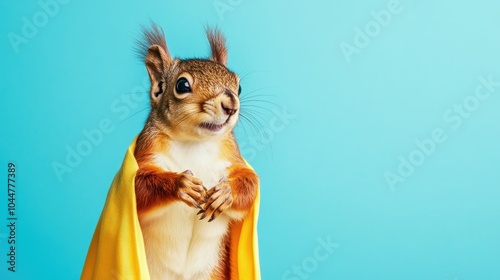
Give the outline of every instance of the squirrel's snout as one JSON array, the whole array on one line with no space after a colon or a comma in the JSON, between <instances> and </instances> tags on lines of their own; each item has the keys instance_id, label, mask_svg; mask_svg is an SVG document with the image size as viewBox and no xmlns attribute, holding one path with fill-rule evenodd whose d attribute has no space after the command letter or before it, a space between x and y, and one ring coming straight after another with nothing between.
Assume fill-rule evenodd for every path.
<instances>
[{"instance_id":1,"label":"squirrel's snout","mask_svg":"<svg viewBox=\"0 0 500 280\"><path fill-rule=\"evenodd\" d=\"M226 105L223 103L221 103L221 108L222 106L223 111L226 115L231 116L235 114L237 110L238 109L231 108L231 107Z\"/></svg>"},{"instance_id":2,"label":"squirrel's snout","mask_svg":"<svg viewBox=\"0 0 500 280\"><path fill-rule=\"evenodd\" d=\"M231 116L235 114L238 109L238 103L234 95L230 90L226 88L223 93L221 102L221 106L222 110L226 115Z\"/></svg>"}]
</instances>

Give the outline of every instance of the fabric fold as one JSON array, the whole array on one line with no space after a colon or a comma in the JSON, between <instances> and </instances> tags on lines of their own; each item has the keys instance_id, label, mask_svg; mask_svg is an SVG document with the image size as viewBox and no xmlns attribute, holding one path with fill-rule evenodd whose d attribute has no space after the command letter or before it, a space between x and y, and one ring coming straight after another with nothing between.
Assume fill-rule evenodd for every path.
<instances>
[{"instance_id":1,"label":"fabric fold","mask_svg":"<svg viewBox=\"0 0 500 280\"><path fill-rule=\"evenodd\" d=\"M134 140L127 151L121 167L114 179L109 190L107 198L90 244L81 277L82 280L94 279L99 280L107 279L146 280L150 279L147 264L143 238L136 209L135 188L135 177L138 167L134 154L136 140ZM253 205L248 215L244 220L232 223L230 230L231 243L230 248L231 280L261 280L258 253L257 224L259 205L259 190Z\"/></svg>"}]
</instances>

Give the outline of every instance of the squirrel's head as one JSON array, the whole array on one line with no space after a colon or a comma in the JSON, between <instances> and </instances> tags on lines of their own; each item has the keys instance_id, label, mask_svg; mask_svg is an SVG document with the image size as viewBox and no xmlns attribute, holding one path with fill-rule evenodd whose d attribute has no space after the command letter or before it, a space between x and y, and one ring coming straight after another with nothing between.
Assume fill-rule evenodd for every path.
<instances>
[{"instance_id":1,"label":"squirrel's head","mask_svg":"<svg viewBox=\"0 0 500 280\"><path fill-rule=\"evenodd\" d=\"M240 90L239 77L234 73L227 69L227 51L223 35L217 30L207 29L207 35L211 50L211 56L207 59L188 59L184 60L172 58L169 53L163 31L154 24L151 29L145 31L145 41L140 43L151 84L150 91L151 107L150 118L157 127L178 139L189 140L200 140L209 137L219 137L231 132L237 122L240 108L239 97Z\"/></svg>"}]
</instances>

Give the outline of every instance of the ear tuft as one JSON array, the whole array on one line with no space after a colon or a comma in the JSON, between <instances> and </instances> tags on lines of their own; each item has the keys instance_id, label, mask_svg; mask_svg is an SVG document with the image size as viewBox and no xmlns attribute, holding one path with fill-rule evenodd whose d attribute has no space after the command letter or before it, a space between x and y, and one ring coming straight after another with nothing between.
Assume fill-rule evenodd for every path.
<instances>
[{"instance_id":1,"label":"ear tuft","mask_svg":"<svg viewBox=\"0 0 500 280\"><path fill-rule=\"evenodd\" d=\"M210 60L212 60L221 64L225 66L227 66L227 56L226 41L224 35L217 28L211 29L213 28L206 28L207 37L210 45L211 51L211 55Z\"/></svg>"},{"instance_id":2,"label":"ear tuft","mask_svg":"<svg viewBox=\"0 0 500 280\"><path fill-rule=\"evenodd\" d=\"M163 30L153 22L151 22L151 27L147 27L143 26L143 38L139 40L136 49L136 51L139 56L145 63L151 81L150 95L153 101L157 100L164 90L164 76L169 67L172 65L172 59L169 54Z\"/></svg>"},{"instance_id":3,"label":"ear tuft","mask_svg":"<svg viewBox=\"0 0 500 280\"><path fill-rule=\"evenodd\" d=\"M151 46L156 45L160 46L169 57L169 52L168 50L164 33L161 27L159 27L155 22L151 22L149 27L142 25L142 38L137 40L137 46L135 50L142 62L145 60L148 53L148 50Z\"/></svg>"},{"instance_id":4,"label":"ear tuft","mask_svg":"<svg viewBox=\"0 0 500 280\"><path fill-rule=\"evenodd\" d=\"M150 78L151 84L151 90L150 88L151 97L153 100L157 99L159 95L163 93L164 88L163 86L165 73L170 66L172 62L171 58L166 54L161 46L157 45L152 45L148 50L146 57L146 67Z\"/></svg>"}]
</instances>

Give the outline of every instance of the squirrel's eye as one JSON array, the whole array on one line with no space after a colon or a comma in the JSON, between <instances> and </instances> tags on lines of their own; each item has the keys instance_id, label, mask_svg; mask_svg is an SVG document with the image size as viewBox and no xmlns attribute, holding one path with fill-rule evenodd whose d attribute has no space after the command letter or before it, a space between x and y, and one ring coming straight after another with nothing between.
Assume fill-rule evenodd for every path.
<instances>
[{"instance_id":1,"label":"squirrel's eye","mask_svg":"<svg viewBox=\"0 0 500 280\"><path fill-rule=\"evenodd\" d=\"M241 93L241 89L242 91L241 86L240 84L238 91L238 97Z\"/></svg>"},{"instance_id":2,"label":"squirrel's eye","mask_svg":"<svg viewBox=\"0 0 500 280\"><path fill-rule=\"evenodd\" d=\"M181 94L188 93L192 91L189 82L186 78L182 77L178 79L176 84L176 88L177 93Z\"/></svg>"}]
</instances>

